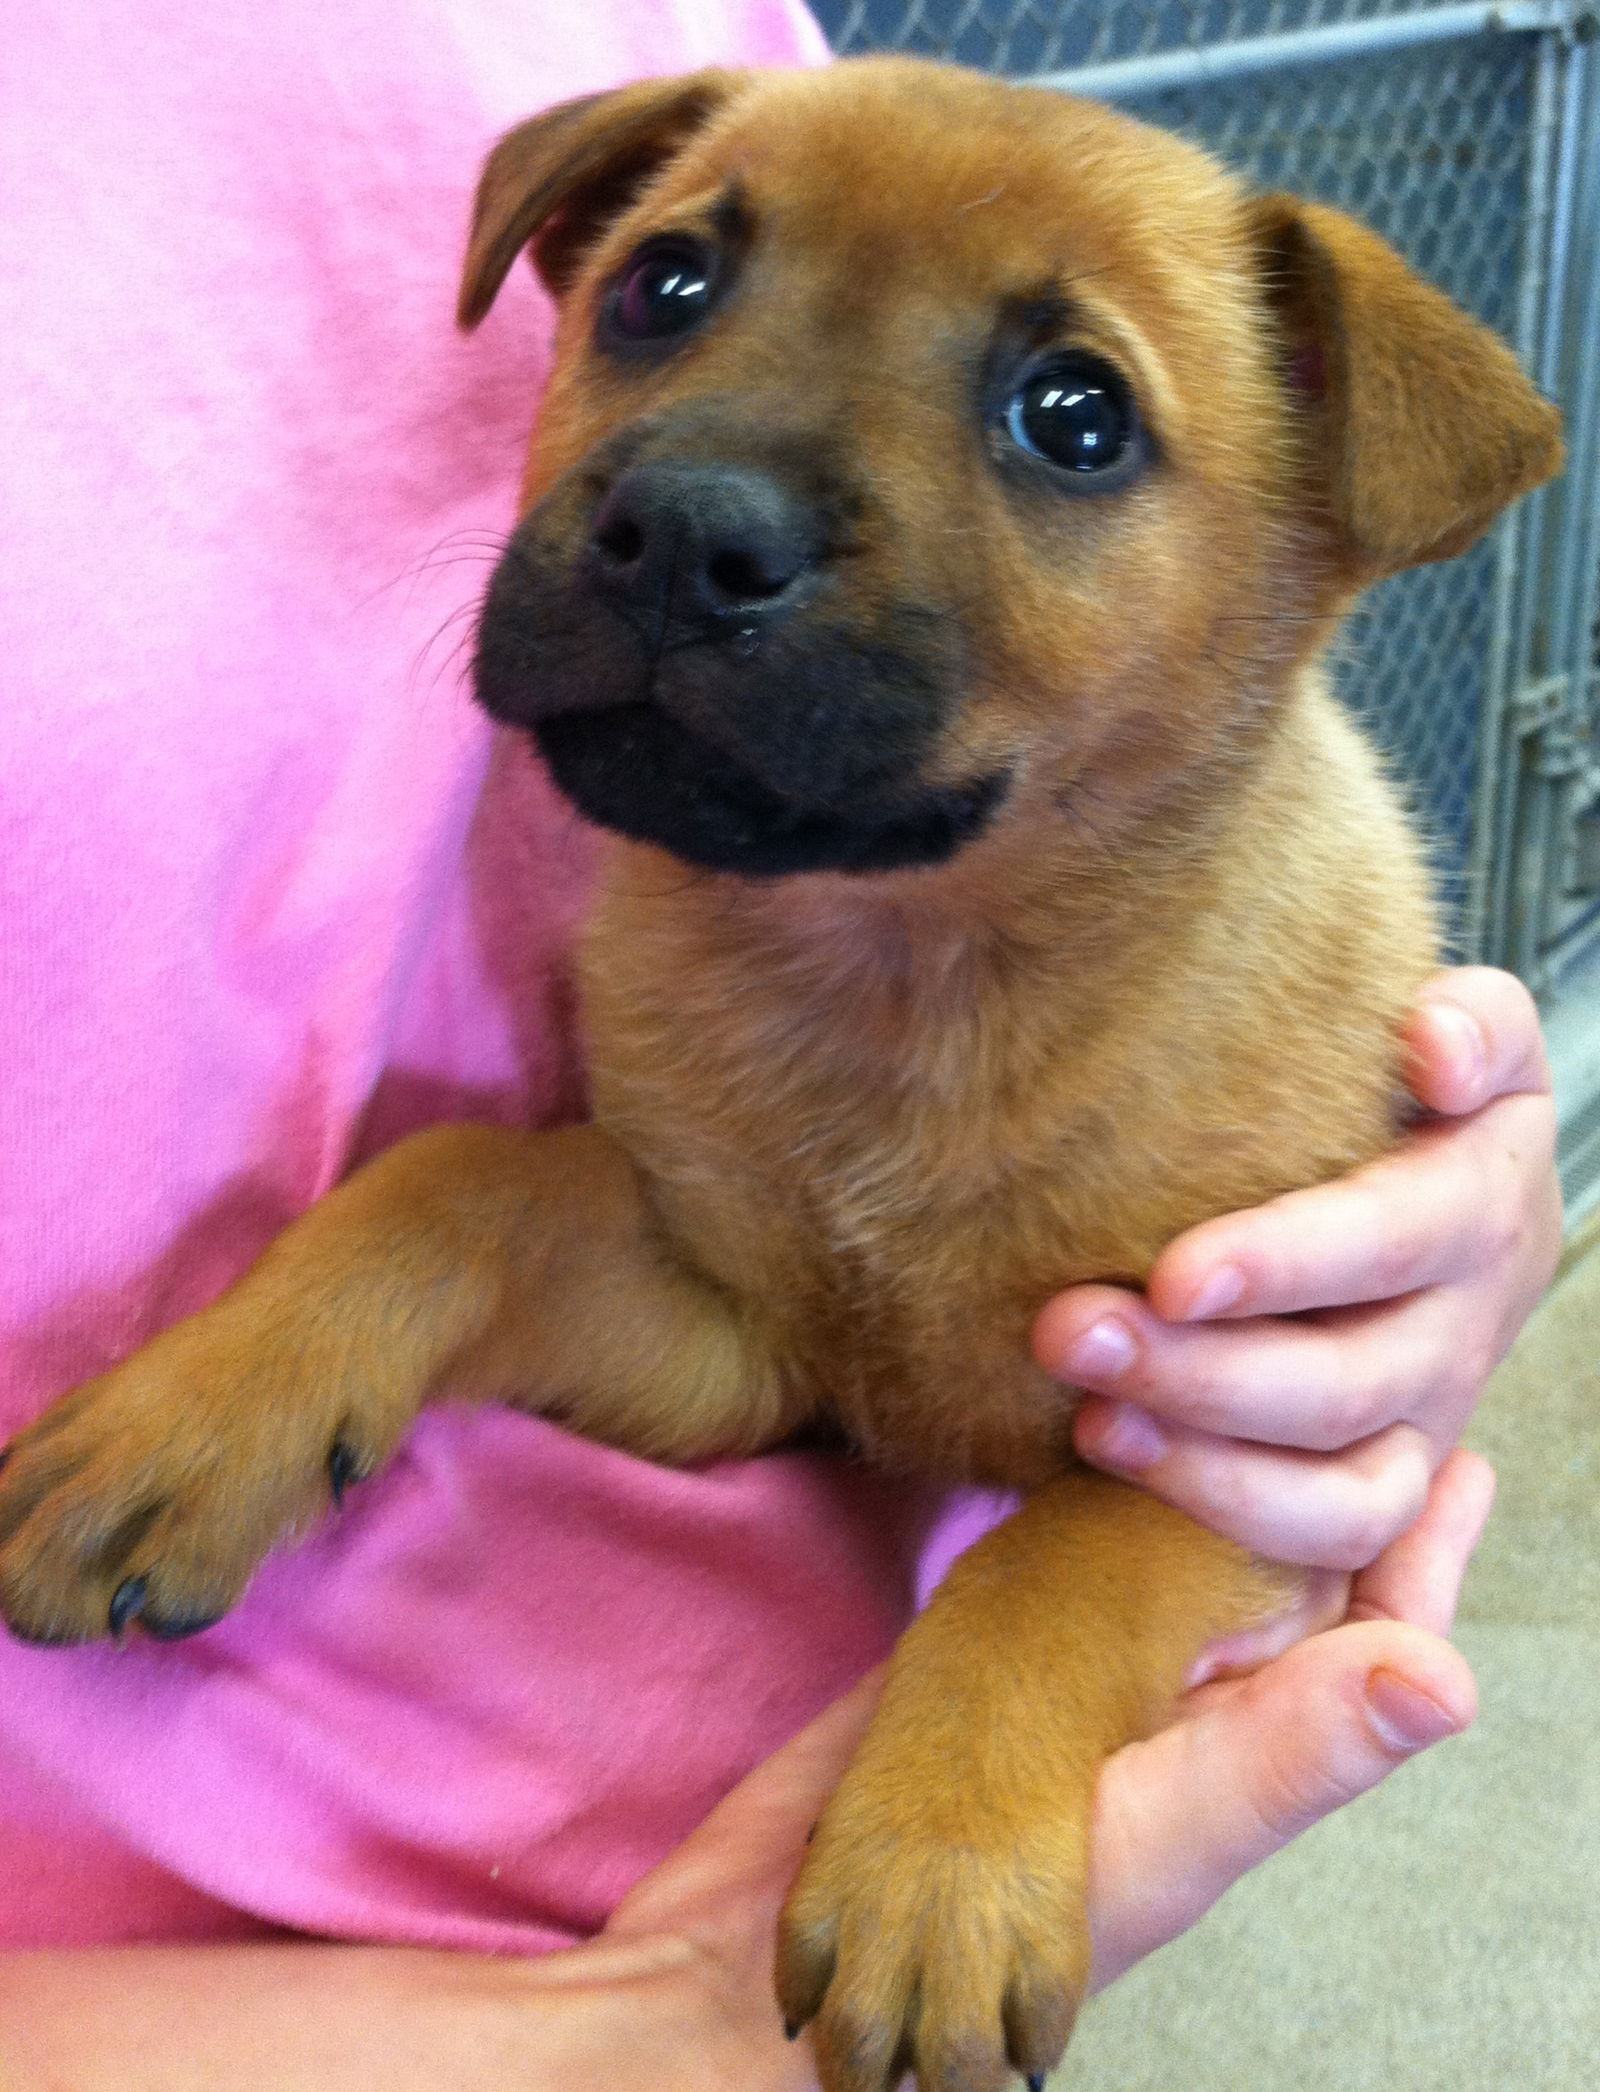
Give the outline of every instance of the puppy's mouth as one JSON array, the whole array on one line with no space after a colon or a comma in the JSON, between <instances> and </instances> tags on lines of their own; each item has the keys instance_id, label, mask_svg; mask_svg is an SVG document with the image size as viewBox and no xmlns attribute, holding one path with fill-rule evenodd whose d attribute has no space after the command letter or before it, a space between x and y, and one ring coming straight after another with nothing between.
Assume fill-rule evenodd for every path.
<instances>
[{"instance_id":1,"label":"puppy's mouth","mask_svg":"<svg viewBox=\"0 0 1600 2092\"><path fill-rule=\"evenodd\" d=\"M631 839L657 845L691 866L763 879L810 871L869 872L940 865L983 831L1004 797L1010 776L1000 769L950 782L929 780L935 752L961 702L965 663L948 630L924 611L907 610L864 636L828 614L789 616L751 629L735 618L716 630L649 635L636 618L571 579L571 568L524 538L508 549L485 603L474 673L477 700L491 716L529 732L562 792L585 817Z\"/></svg>"},{"instance_id":2,"label":"puppy's mouth","mask_svg":"<svg viewBox=\"0 0 1600 2092\"><path fill-rule=\"evenodd\" d=\"M635 840L652 843L698 868L768 878L809 871L866 872L935 865L946 860L983 830L1005 794L1007 776L997 772L960 786L926 789L893 805L834 813L795 805L673 718L652 699L594 710L565 712L535 723L531 730L559 789L591 820Z\"/></svg>"}]
</instances>

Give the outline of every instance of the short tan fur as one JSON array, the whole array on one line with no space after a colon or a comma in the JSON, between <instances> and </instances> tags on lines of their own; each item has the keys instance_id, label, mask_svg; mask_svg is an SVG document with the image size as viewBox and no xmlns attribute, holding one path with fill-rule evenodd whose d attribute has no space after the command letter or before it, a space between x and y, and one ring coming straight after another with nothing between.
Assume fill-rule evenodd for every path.
<instances>
[{"instance_id":1,"label":"short tan fur","mask_svg":"<svg viewBox=\"0 0 1600 2092\"><path fill-rule=\"evenodd\" d=\"M684 868L652 843L615 838L581 959L596 1125L534 1134L445 1127L402 1142L315 1207L220 1301L61 1403L16 1442L0 1483L0 1605L16 1629L52 1641L98 1635L133 1582L148 1625L181 1632L235 1601L264 1550L321 1514L333 1446L347 1474L377 1466L434 1392L511 1400L642 1455L676 1462L759 1449L832 1415L872 1459L906 1471L1022 1485L1026 1508L964 1559L899 1649L879 1716L820 1827L786 1914L777 1982L790 2019L813 2020L826 2092L883 2092L913 2067L925 2092L983 2092L1055 2064L1089 1967L1083 1896L1092 1783L1102 1757L1159 1720L1203 1644L1280 1603L1286 1580L1157 1503L1072 1462L1066 1402L1029 1356L1029 1326L1051 1292L1082 1278L1140 1279L1166 1241L1198 1220L1337 1173L1381 1151L1398 1125L1397 1021L1438 951L1423 858L1377 761L1327 694L1319 661L1357 590L1380 575L1457 552L1560 463L1557 422L1505 349L1348 218L1286 197L1257 198L1193 148L1097 107L908 61L868 60L807 73L649 82L535 118L496 148L482 183L460 310L475 325L525 246L562 302L557 361L526 474L527 545L546 566L579 560L621 450L788 471L825 454L846 491L827 576L837 628L869 638L907 621L959 675L960 697L913 758L918 791L1006 778L989 822L943 862L765 877ZM1125 374L1149 434L1149 466L1117 495L1055 494L1024 476L979 400L1005 326L1090 350ZM619 271L662 228L723 245L738 287L701 336L673 356L632 364L597 345Z\"/></svg>"}]
</instances>

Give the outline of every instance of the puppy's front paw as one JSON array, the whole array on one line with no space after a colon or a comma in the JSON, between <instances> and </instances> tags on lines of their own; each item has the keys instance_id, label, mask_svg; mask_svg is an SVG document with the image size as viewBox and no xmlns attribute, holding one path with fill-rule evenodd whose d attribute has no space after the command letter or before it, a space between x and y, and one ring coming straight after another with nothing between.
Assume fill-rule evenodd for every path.
<instances>
[{"instance_id":1,"label":"puppy's front paw","mask_svg":"<svg viewBox=\"0 0 1600 2092\"><path fill-rule=\"evenodd\" d=\"M1007 1808L1003 1796L954 1795L935 1778L932 1789L914 1767L873 1752L847 1775L819 1825L782 1919L778 1959L778 1999L791 2029L814 2021L819 2074L826 2092L891 2092L912 2069L921 2092L999 2092L1019 2075L1037 2086L1060 2059L1087 1984L1091 1956L1084 1895L1089 1796L1079 1812L1057 1800L1048 1818Z\"/></svg>"},{"instance_id":2,"label":"puppy's front paw","mask_svg":"<svg viewBox=\"0 0 1600 2092\"><path fill-rule=\"evenodd\" d=\"M213 1310L169 1332L123 1366L77 1389L11 1442L0 1463L0 1613L18 1639L59 1646L122 1633L136 1621L156 1637L175 1638L208 1627L238 1600L259 1561L279 1540L316 1519L350 1482L372 1471L387 1447L374 1444L328 1381L303 1357L295 1371L265 1343Z\"/></svg>"}]
</instances>

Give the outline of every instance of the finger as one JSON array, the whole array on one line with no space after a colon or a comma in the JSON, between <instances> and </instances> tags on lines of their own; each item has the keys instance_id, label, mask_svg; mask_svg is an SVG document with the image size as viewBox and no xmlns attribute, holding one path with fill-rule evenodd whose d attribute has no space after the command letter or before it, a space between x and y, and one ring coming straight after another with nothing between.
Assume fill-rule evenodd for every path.
<instances>
[{"instance_id":1,"label":"finger","mask_svg":"<svg viewBox=\"0 0 1600 2092\"><path fill-rule=\"evenodd\" d=\"M1434 1476L1422 1514L1357 1579L1337 1571L1315 1570L1304 1575L1290 1604L1270 1620L1209 1645L1185 1679L1190 1692L1252 1672L1303 1639L1349 1620L1394 1619L1445 1636L1452 1626L1465 1570L1479 1541L1493 1501L1496 1480L1489 1463L1470 1451L1456 1450Z\"/></svg>"},{"instance_id":2,"label":"finger","mask_svg":"<svg viewBox=\"0 0 1600 2092\"><path fill-rule=\"evenodd\" d=\"M1419 1124L1393 1153L1333 1183L1287 1194L1260 1207L1204 1223L1169 1245L1152 1269L1146 1291L1155 1312L1172 1323L1290 1313L1400 1297L1423 1287L1517 1264L1526 1251L1540 1257L1558 1195L1554 1182L1555 1112L1549 1095L1520 1094L1501 1098L1467 1119Z\"/></svg>"},{"instance_id":3,"label":"finger","mask_svg":"<svg viewBox=\"0 0 1600 2092\"><path fill-rule=\"evenodd\" d=\"M1481 966L1441 972L1424 985L1402 1028L1408 1082L1419 1101L1432 1110L1448 1114L1468 1113L1495 1097L1521 1092L1547 1093L1552 1084L1535 1002L1524 984L1508 973Z\"/></svg>"},{"instance_id":4,"label":"finger","mask_svg":"<svg viewBox=\"0 0 1600 2092\"><path fill-rule=\"evenodd\" d=\"M1354 1580L1349 1615L1355 1619L1388 1619L1407 1623L1444 1636L1452 1627L1464 1574L1484 1530L1495 1497L1495 1474L1488 1462L1474 1452L1457 1448L1434 1476L1423 1512L1415 1522Z\"/></svg>"},{"instance_id":5,"label":"finger","mask_svg":"<svg viewBox=\"0 0 1600 2092\"><path fill-rule=\"evenodd\" d=\"M1039 1319L1035 1353L1045 1368L1072 1385L1109 1396L1157 1419L1220 1436L1316 1451L1338 1451L1402 1420L1423 1423L1443 1444L1452 1442L1471 1407L1479 1381L1468 1369L1478 1363L1473 1347L1463 1343L1462 1309L1451 1292L1435 1288L1399 1301L1328 1311L1314 1321L1276 1319L1175 1326L1164 1322L1134 1296L1089 1286L1060 1297Z\"/></svg>"},{"instance_id":6,"label":"finger","mask_svg":"<svg viewBox=\"0 0 1600 2092\"><path fill-rule=\"evenodd\" d=\"M1416 1628L1387 1621L1345 1626L1300 1644L1204 1711L1112 1756L1100 1775L1090 1867L1090 1912L1095 1944L1092 1988L1102 1988L1138 1960L1192 1925L1234 1881L1315 1821L1374 1786L1409 1755L1469 1725L1476 1711L1476 1690L1465 1660L1446 1643Z\"/></svg>"},{"instance_id":7,"label":"finger","mask_svg":"<svg viewBox=\"0 0 1600 2092\"><path fill-rule=\"evenodd\" d=\"M1214 1531L1272 1560L1309 1567L1354 1571L1368 1565L1418 1517L1427 1498L1432 1462L1427 1439L1411 1425L1397 1425L1335 1456L1264 1447L1166 1424L1149 1429L1163 1443L1159 1456L1138 1467L1107 1447L1116 1444L1110 1429L1103 1442L1097 1436L1103 1411L1115 1406L1086 1402L1075 1423L1075 1445L1091 1464L1130 1479Z\"/></svg>"},{"instance_id":8,"label":"finger","mask_svg":"<svg viewBox=\"0 0 1600 2092\"><path fill-rule=\"evenodd\" d=\"M774 1925L810 1830L847 1767L876 1707L885 1674L879 1667L737 1785L687 1839L623 1898L604 1930L608 1939L666 1932L726 1935L732 1926L757 1941Z\"/></svg>"}]
</instances>

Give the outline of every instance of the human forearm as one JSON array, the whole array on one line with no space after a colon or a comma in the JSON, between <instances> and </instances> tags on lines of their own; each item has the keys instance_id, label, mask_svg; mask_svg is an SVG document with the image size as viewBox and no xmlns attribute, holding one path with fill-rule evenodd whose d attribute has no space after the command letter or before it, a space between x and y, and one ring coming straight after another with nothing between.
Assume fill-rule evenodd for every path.
<instances>
[{"instance_id":1,"label":"human forearm","mask_svg":"<svg viewBox=\"0 0 1600 2092\"><path fill-rule=\"evenodd\" d=\"M0 1955L0 2092L280 2092L603 2092L634 2084L676 2092L754 2084L739 2027L710 2009L703 1972L687 1945L669 1938L529 1962L416 1950L315 1945L126 1948Z\"/></svg>"},{"instance_id":2,"label":"human forearm","mask_svg":"<svg viewBox=\"0 0 1600 2092\"><path fill-rule=\"evenodd\" d=\"M5 2092L155 2092L207 2092L222 2083L240 2092L400 2092L414 2085L446 2092L492 2082L483 2066L497 2027L498 1983L482 1980L485 1966L463 1957L398 1950L286 1945L255 1947L147 1947L10 1954L0 1959L0 2080Z\"/></svg>"}]
</instances>

